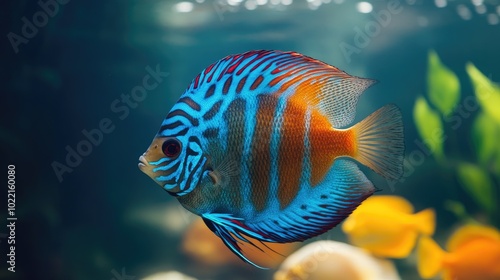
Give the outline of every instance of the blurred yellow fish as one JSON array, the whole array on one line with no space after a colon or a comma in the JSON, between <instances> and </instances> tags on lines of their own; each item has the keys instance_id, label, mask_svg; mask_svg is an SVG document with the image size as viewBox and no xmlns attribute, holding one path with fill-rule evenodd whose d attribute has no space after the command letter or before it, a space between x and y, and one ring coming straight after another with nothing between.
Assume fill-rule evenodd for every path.
<instances>
[{"instance_id":1,"label":"blurred yellow fish","mask_svg":"<svg viewBox=\"0 0 500 280\"><path fill-rule=\"evenodd\" d=\"M408 201L401 197L395 196L381 196L370 197L357 208L345 221L342 226L342 230L346 233L351 243L368 251L375 255L382 257L399 258L407 257L411 252L415 245L419 234L432 235L435 228L435 214L433 209L427 209L415 214L412 206Z\"/></svg>"},{"instance_id":2,"label":"blurred yellow fish","mask_svg":"<svg viewBox=\"0 0 500 280\"><path fill-rule=\"evenodd\" d=\"M418 248L418 270L421 277L427 279L434 277L439 273L443 272L443 279L448 280L458 279L461 280L500 280L500 232L496 229L490 227L477 225L466 225L457 230L449 239L447 245L448 252L443 251L435 241L428 237L421 237Z\"/></svg>"}]
</instances>

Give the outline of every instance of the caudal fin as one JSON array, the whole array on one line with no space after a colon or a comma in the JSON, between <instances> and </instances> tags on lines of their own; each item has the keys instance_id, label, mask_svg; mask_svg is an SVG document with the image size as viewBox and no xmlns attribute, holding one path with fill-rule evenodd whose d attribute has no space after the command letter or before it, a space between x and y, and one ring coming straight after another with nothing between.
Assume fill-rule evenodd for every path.
<instances>
[{"instance_id":1,"label":"caudal fin","mask_svg":"<svg viewBox=\"0 0 500 280\"><path fill-rule=\"evenodd\" d=\"M420 277L424 279L428 279L433 277L437 275L442 269L443 259L446 253L439 246L432 238L426 236L422 236L419 241L417 252L417 266Z\"/></svg>"},{"instance_id":2,"label":"caudal fin","mask_svg":"<svg viewBox=\"0 0 500 280\"><path fill-rule=\"evenodd\" d=\"M377 173L391 180L399 179L403 173L404 141L402 115L397 105L389 104L376 111L363 120L352 127L356 138L356 144L357 150L354 157L356 160L372 169Z\"/></svg>"},{"instance_id":3,"label":"caudal fin","mask_svg":"<svg viewBox=\"0 0 500 280\"><path fill-rule=\"evenodd\" d=\"M435 213L434 209L430 208L421 211L415 214L414 213L415 223L419 232L425 235L431 236L434 232L435 228Z\"/></svg>"}]
</instances>

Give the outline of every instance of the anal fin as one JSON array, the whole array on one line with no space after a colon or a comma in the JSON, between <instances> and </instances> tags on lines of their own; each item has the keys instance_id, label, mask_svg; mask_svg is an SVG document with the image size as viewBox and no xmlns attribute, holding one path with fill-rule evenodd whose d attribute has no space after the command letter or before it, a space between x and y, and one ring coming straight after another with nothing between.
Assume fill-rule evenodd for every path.
<instances>
[{"instance_id":1,"label":"anal fin","mask_svg":"<svg viewBox=\"0 0 500 280\"><path fill-rule=\"evenodd\" d=\"M289 206L282 210L265 212L256 220L247 221L229 214L221 213L210 213L202 214L203 219L207 225L224 243L231 251L244 261L259 268L264 268L254 263L245 256L240 245L245 243L262 250L259 246L252 242L248 237L265 242L285 243L305 240L326 232L341 222L368 197L374 193L375 189L373 185L352 161L344 159L337 159L321 183L301 194L291 202Z\"/></svg>"},{"instance_id":2,"label":"anal fin","mask_svg":"<svg viewBox=\"0 0 500 280\"><path fill-rule=\"evenodd\" d=\"M266 233L275 242L289 242L302 241L314 237L327 231L334 227L342 221L354 211L364 200L375 192L374 186L366 177L354 162L344 159L337 159L328 173L320 184L301 194L286 208L278 213L270 213L267 218L263 218L259 222L248 225L260 232Z\"/></svg>"},{"instance_id":3,"label":"anal fin","mask_svg":"<svg viewBox=\"0 0 500 280\"><path fill-rule=\"evenodd\" d=\"M240 244L242 242L249 244L260 250L263 250L243 235L246 235L261 241L272 241L257 232L253 231L242 223L240 219L233 217L229 214L210 213L202 215L203 220L209 229L213 231L233 253L245 262L261 269L268 269L258 265L246 257L242 251Z\"/></svg>"}]
</instances>

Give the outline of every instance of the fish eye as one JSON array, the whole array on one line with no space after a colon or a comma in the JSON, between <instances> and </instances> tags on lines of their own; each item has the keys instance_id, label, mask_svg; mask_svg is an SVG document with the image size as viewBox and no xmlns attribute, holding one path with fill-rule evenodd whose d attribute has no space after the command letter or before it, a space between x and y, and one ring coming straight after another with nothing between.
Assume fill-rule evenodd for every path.
<instances>
[{"instance_id":1,"label":"fish eye","mask_svg":"<svg viewBox=\"0 0 500 280\"><path fill-rule=\"evenodd\" d=\"M181 150L181 145L179 141L175 139L169 139L165 141L162 146L162 150L165 155L166 156L170 158L174 158L178 156Z\"/></svg>"}]
</instances>

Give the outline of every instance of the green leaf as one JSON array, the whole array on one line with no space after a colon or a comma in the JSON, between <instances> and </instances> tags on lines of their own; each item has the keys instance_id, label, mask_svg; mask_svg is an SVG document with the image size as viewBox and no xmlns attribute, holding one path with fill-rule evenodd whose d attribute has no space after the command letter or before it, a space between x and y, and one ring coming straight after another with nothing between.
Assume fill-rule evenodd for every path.
<instances>
[{"instance_id":1,"label":"green leaf","mask_svg":"<svg viewBox=\"0 0 500 280\"><path fill-rule=\"evenodd\" d=\"M446 200L443 205L443 208L453 213L458 218L464 220L469 218L469 217L464 206L461 202L452 200Z\"/></svg>"},{"instance_id":2,"label":"green leaf","mask_svg":"<svg viewBox=\"0 0 500 280\"><path fill-rule=\"evenodd\" d=\"M441 63L438 56L435 51L429 51L428 64L427 81L429 100L444 116L450 115L460 99L460 84L458 79L454 72L453 72Z\"/></svg>"},{"instance_id":3,"label":"green leaf","mask_svg":"<svg viewBox=\"0 0 500 280\"><path fill-rule=\"evenodd\" d=\"M472 82L477 100L479 104L485 112L489 115L500 125L500 87L496 84L491 81L476 68L471 62L466 65L466 70Z\"/></svg>"},{"instance_id":4,"label":"green leaf","mask_svg":"<svg viewBox=\"0 0 500 280\"><path fill-rule=\"evenodd\" d=\"M436 159L440 160L444 158L443 145L443 125L440 117L438 113L429 106L427 102L424 97L419 96L416 101L413 112L413 117L419 134L421 138L426 145L436 158Z\"/></svg>"},{"instance_id":5,"label":"green leaf","mask_svg":"<svg viewBox=\"0 0 500 280\"><path fill-rule=\"evenodd\" d=\"M483 169L476 165L468 163L463 162L459 163L457 168L459 181L465 189L479 205L489 213L491 213L494 211L496 203L495 199L496 197L493 183L487 172Z\"/></svg>"},{"instance_id":6,"label":"green leaf","mask_svg":"<svg viewBox=\"0 0 500 280\"><path fill-rule=\"evenodd\" d=\"M477 116L474 122L472 128L472 135L479 162L484 165L488 165L493 160L500 155L498 154L500 151L498 143L498 139L500 138L500 125L496 123L494 119L489 115L482 112Z\"/></svg>"},{"instance_id":7,"label":"green leaf","mask_svg":"<svg viewBox=\"0 0 500 280\"><path fill-rule=\"evenodd\" d=\"M497 148L496 155L493 159L492 170L492 172L500 178L500 145L497 145ZM499 189L500 191L500 188Z\"/></svg>"}]
</instances>

